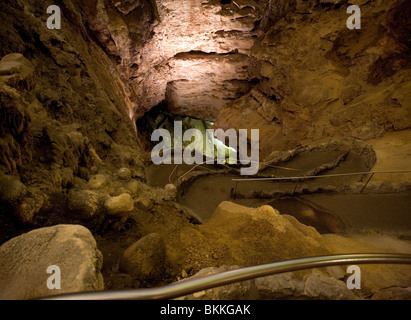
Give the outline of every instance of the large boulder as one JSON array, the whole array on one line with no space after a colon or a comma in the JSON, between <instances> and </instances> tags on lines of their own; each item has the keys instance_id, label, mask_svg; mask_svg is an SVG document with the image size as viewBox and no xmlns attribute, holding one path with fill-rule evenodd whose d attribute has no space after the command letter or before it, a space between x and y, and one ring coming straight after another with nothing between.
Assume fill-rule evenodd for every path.
<instances>
[{"instance_id":1,"label":"large boulder","mask_svg":"<svg viewBox=\"0 0 411 320\"><path fill-rule=\"evenodd\" d=\"M247 267L295 259L338 254L361 253L409 253L411 249L409 241L396 239L390 236L376 235L343 235L327 234L321 235L312 227L304 225L292 216L282 215L270 206L263 206L259 208L250 208L229 202L222 202L208 221L200 225L187 227L180 230L178 244L184 254L179 260L180 270L189 270L190 276L209 266L236 266ZM297 272L256 279L254 285L260 299L327 299L338 300L364 298L370 297L384 288L393 287L410 287L410 267L406 265L361 265L361 290L348 290L346 283L349 276L346 267L335 266L326 268L303 270ZM188 299L225 299L227 292L235 291L229 296L242 295L243 286L236 289L232 288L202 292L191 295ZM397 290L385 294L393 295L399 293L399 298L403 297L406 292L401 293ZM383 293L374 296L379 299ZM213 270L217 273L225 270ZM201 275L207 275L204 270Z\"/></svg>"},{"instance_id":2,"label":"large boulder","mask_svg":"<svg viewBox=\"0 0 411 320\"><path fill-rule=\"evenodd\" d=\"M121 195L116 197L112 197L107 200L104 205L107 211L110 215L120 216L124 214L128 213L134 210L134 202L132 197L127 193L125 193Z\"/></svg>"},{"instance_id":3,"label":"large boulder","mask_svg":"<svg viewBox=\"0 0 411 320\"><path fill-rule=\"evenodd\" d=\"M101 174L98 174L91 177L87 185L89 189L94 190L100 190L108 193L112 193L114 191L112 183L110 179L110 178L105 175Z\"/></svg>"},{"instance_id":4,"label":"large boulder","mask_svg":"<svg viewBox=\"0 0 411 320\"><path fill-rule=\"evenodd\" d=\"M329 276L324 275L323 273L318 272L314 272L308 275L304 279L305 281L304 296L314 299L337 300L352 300L359 299L354 295L353 291L349 290L346 284L342 281Z\"/></svg>"},{"instance_id":5,"label":"large boulder","mask_svg":"<svg viewBox=\"0 0 411 320\"><path fill-rule=\"evenodd\" d=\"M259 264L263 262L269 262L280 261L288 259L324 255L330 254L323 246L323 240L320 234L313 228L299 223L294 217L286 215L282 215L276 210L270 206L263 206L259 208L249 208L229 202L222 202L208 221L200 227L202 231L214 236L219 241L221 249L224 246L228 248L232 257L254 264ZM241 240L241 245L235 246L234 243L239 243Z\"/></svg>"},{"instance_id":6,"label":"large boulder","mask_svg":"<svg viewBox=\"0 0 411 320\"><path fill-rule=\"evenodd\" d=\"M138 198L135 203L136 207L144 211L148 211L152 209L153 207L153 203L151 199L147 198Z\"/></svg>"},{"instance_id":7,"label":"large boulder","mask_svg":"<svg viewBox=\"0 0 411 320\"><path fill-rule=\"evenodd\" d=\"M27 60L22 54L18 53L13 53L5 56L1 59L0 64L0 83L4 82L8 85L14 87L18 89L33 89L35 84L33 78L34 72L34 68L30 61Z\"/></svg>"},{"instance_id":8,"label":"large boulder","mask_svg":"<svg viewBox=\"0 0 411 320\"><path fill-rule=\"evenodd\" d=\"M129 181L131 179L132 175L131 170L127 168L122 168L118 170L117 174L118 178L122 180Z\"/></svg>"},{"instance_id":9,"label":"large boulder","mask_svg":"<svg viewBox=\"0 0 411 320\"><path fill-rule=\"evenodd\" d=\"M14 206L19 203L23 200L27 193L27 189L21 181L15 177L9 176L2 176L0 179L0 202Z\"/></svg>"},{"instance_id":10,"label":"large boulder","mask_svg":"<svg viewBox=\"0 0 411 320\"><path fill-rule=\"evenodd\" d=\"M137 279L143 282L153 280L157 280L162 277L165 265L165 244L163 239L159 234L153 233L144 237L126 249L120 262L120 270L133 276Z\"/></svg>"},{"instance_id":11,"label":"large boulder","mask_svg":"<svg viewBox=\"0 0 411 320\"><path fill-rule=\"evenodd\" d=\"M103 207L102 194L94 191L88 190L82 190L80 191L71 191L68 195L66 205L66 209L68 214L73 217L79 219L83 221L88 221L92 219L97 217L102 210Z\"/></svg>"},{"instance_id":12,"label":"large boulder","mask_svg":"<svg viewBox=\"0 0 411 320\"><path fill-rule=\"evenodd\" d=\"M58 225L51 227L38 229L12 239L4 244L0 248L0 299L33 299L61 294L104 290L103 278L100 272L102 265L102 256L97 247L96 242L89 230L82 226L76 225ZM50 266L56 266L60 268L61 284L61 289L49 289L47 284L49 278L56 274L46 272Z\"/></svg>"},{"instance_id":13,"label":"large boulder","mask_svg":"<svg viewBox=\"0 0 411 320\"><path fill-rule=\"evenodd\" d=\"M256 288L260 294L261 298L269 300L279 299L283 299L291 297L297 297L301 296L304 290L304 283L293 273L283 273L285 274L274 275L266 277L255 279Z\"/></svg>"}]
</instances>

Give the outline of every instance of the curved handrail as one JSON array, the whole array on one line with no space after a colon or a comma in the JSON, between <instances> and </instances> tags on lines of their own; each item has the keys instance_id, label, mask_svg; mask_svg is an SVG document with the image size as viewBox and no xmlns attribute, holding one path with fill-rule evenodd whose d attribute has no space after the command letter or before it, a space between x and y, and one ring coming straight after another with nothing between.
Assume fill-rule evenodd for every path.
<instances>
[{"instance_id":1,"label":"curved handrail","mask_svg":"<svg viewBox=\"0 0 411 320\"><path fill-rule=\"evenodd\" d=\"M257 278L283 273L308 269L342 265L365 264L411 264L411 255L407 254L346 254L344 255L337 255L305 258L285 261L239 269L190 280L184 280L174 284L159 288L131 290L118 291L114 292L94 292L64 295L46 298L48 300L159 300L172 299L188 295L197 292L225 285Z\"/></svg>"},{"instance_id":2,"label":"curved handrail","mask_svg":"<svg viewBox=\"0 0 411 320\"><path fill-rule=\"evenodd\" d=\"M381 171L359 172L353 173L333 174L329 175L309 176L290 177L274 178L269 177L257 178L232 179L232 181L238 182L255 181L276 181L299 180L304 180L321 178L338 177L351 176L360 175L364 175L387 174L411 173L411 170L404 170L400 171Z\"/></svg>"}]
</instances>

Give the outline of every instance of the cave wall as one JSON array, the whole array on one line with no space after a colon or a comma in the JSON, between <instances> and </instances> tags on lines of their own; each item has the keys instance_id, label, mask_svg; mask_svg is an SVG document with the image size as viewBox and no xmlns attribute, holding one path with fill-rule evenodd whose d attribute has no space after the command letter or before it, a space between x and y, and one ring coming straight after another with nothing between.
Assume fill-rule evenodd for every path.
<instances>
[{"instance_id":1,"label":"cave wall","mask_svg":"<svg viewBox=\"0 0 411 320\"><path fill-rule=\"evenodd\" d=\"M169 0L158 0L157 5L160 18L153 31L153 36L144 47L140 53L134 57L135 63L138 67L130 75L131 85L136 91L138 105L135 110L136 118L140 117L146 112L166 99L172 112L179 114L211 120L215 119L222 107L235 100L251 90L255 83L248 73L249 57L250 49L261 33L257 26L261 18L267 1L244 0L233 2L212 0L208 1L190 0L173 1Z\"/></svg>"},{"instance_id":2,"label":"cave wall","mask_svg":"<svg viewBox=\"0 0 411 320\"><path fill-rule=\"evenodd\" d=\"M283 13L283 18L270 12L282 3L271 1L263 21L266 32L260 37L251 50L250 72L261 81L250 93L224 107L219 115L214 127L225 128L260 128L260 145L262 157L267 157L272 151L289 149L304 143L329 137L348 136L365 140L380 137L386 132L409 129L411 124L410 26L408 22L411 10L410 2L404 1L357 1L362 10L362 30L349 30L346 26L348 15L346 11L348 1L298 1L293 5L280 8L276 13Z\"/></svg>"},{"instance_id":3,"label":"cave wall","mask_svg":"<svg viewBox=\"0 0 411 320\"><path fill-rule=\"evenodd\" d=\"M18 211L17 215L24 221L31 221L36 214L43 210L56 210L59 205L64 207L64 194L71 188L83 189L90 177L98 173L111 174L123 166L131 169L133 177L144 179L145 175L141 143L137 138L135 125L132 120L134 105L132 94L119 67L119 62L131 47L137 49L142 46L149 36L151 23L155 20L155 11L150 1L135 1L135 7L129 8L127 3L119 6L118 2L94 0L82 1L61 0L53 2L62 9L62 30L48 30L46 21L49 16L46 12L49 2L40 0L20 1L1 1L0 6L1 27L0 32L0 110L1 114L0 147L0 164L1 188L11 194L1 193L0 202L10 204ZM117 41L115 23L122 29L121 19L126 15L135 23L128 28L129 44L118 43L109 45ZM100 22L107 32L97 33L96 21L105 15L111 18ZM25 188L17 188L21 180ZM10 206L1 208L8 211ZM119 52L119 48L124 48L124 52ZM132 10L138 10L137 16Z\"/></svg>"}]
</instances>

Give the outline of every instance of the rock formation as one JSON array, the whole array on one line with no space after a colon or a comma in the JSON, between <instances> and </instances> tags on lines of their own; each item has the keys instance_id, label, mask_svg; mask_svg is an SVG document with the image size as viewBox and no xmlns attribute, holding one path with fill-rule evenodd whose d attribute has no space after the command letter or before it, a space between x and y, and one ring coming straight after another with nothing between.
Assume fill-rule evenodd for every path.
<instances>
[{"instance_id":1,"label":"rock formation","mask_svg":"<svg viewBox=\"0 0 411 320\"><path fill-rule=\"evenodd\" d=\"M134 177L144 178L143 158L139 142L135 134L135 126L130 119L134 108L127 85L117 68L115 52L110 53L108 43L102 42L103 34L92 34L96 27L91 21L103 12L121 17L132 9L116 8L114 2L103 8L94 1L62 1L62 30L49 30L43 20L37 17L46 17L47 2L24 3L14 2L1 4L2 11L0 78L1 123L0 136L0 175L15 175L27 188L25 198L18 203L3 200L4 204L11 208L20 221L35 223L36 217L51 209L63 216L65 207L57 208L55 204L61 202L61 197L68 189L78 192L86 190L87 183L94 175L103 174L114 175L115 171L126 166ZM147 14L141 25L130 27L130 37L137 42L136 29L140 30L141 46L149 35L149 28L145 28L144 24L149 25L155 19L151 3L140 3ZM138 5L135 9L138 16L142 10ZM77 205L68 204L69 210ZM113 16L109 22L114 22Z\"/></svg>"},{"instance_id":2,"label":"rock formation","mask_svg":"<svg viewBox=\"0 0 411 320\"><path fill-rule=\"evenodd\" d=\"M272 207L249 208L223 201L209 220L201 224L188 209L177 202L184 191L185 181L173 182L167 171L164 185L147 186L151 130L171 119L192 117L185 123L197 123L204 131L208 125L223 129L260 129L260 159L290 159L294 148L318 140L344 136L368 141L367 148L354 148L362 162L358 168L385 170L402 169L409 163L411 118L410 23L411 6L407 0L372 1L360 0L178 0L57 0L62 13L61 29L47 29L48 0L25 1L2 1L0 5L0 298L30 299L51 295L45 284L47 266L59 264L63 273L63 289L58 293L162 285L193 276L287 259L359 250L372 251L410 252L409 242L382 236L345 235L337 222L332 229L338 235L322 235L288 215L281 215ZM266 278L194 295L188 298L278 298L333 299L354 298L342 283L341 270L327 269ZM410 286L409 269L365 268L369 280L355 297L407 297L404 287ZM402 183L401 190L409 192L409 175L380 177L370 190L395 191L395 178ZM353 148L354 143L341 155L303 172L309 176L339 168ZM347 29L348 4L361 5L361 30ZM326 190L337 192L363 188L363 182L354 184L339 187L331 186ZM323 189L292 185L293 191L315 193ZM223 186L212 185L209 191L222 193ZM157 121L144 123L149 114ZM396 287L383 290L382 284ZM104 288L102 274L108 279ZM205 174L214 174L214 168Z\"/></svg>"},{"instance_id":3,"label":"rock formation","mask_svg":"<svg viewBox=\"0 0 411 320\"><path fill-rule=\"evenodd\" d=\"M379 1L363 4L362 9L361 30L349 30L347 26L346 1L321 1L322 5L310 6L315 1L305 1L306 5L278 8L282 2L272 1L270 8L275 14L268 13L265 24L266 32L260 37L251 50L252 63L249 68L250 72L261 81L251 92L223 108L218 117L214 127L223 128L260 128L260 145L263 155L267 156L273 150L296 146L306 141L318 140L330 136L354 136L363 140L379 137L388 131L410 129L410 117L409 30L403 23L411 10L409 4L399 1Z\"/></svg>"},{"instance_id":4,"label":"rock formation","mask_svg":"<svg viewBox=\"0 0 411 320\"><path fill-rule=\"evenodd\" d=\"M38 229L22 235L7 242L0 247L0 299L33 299L60 294L104 290L103 278L100 272L103 263L102 256L91 233L85 227L72 225L59 225L53 227ZM48 270L50 266L57 266L60 270L60 289L50 289L47 285L47 279L53 275Z\"/></svg>"}]
</instances>

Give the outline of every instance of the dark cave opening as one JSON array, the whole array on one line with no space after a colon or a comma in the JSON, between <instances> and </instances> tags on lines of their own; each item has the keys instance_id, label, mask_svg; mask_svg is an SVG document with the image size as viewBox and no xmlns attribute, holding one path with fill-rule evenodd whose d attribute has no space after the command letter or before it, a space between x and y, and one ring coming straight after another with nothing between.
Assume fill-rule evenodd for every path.
<instances>
[{"instance_id":1,"label":"dark cave opening","mask_svg":"<svg viewBox=\"0 0 411 320\"><path fill-rule=\"evenodd\" d=\"M136 121L136 125L138 129L138 135L146 144L146 151L151 151L154 144L151 140L151 136L154 131L158 129L167 129L173 137L174 127L174 123L177 121L181 121L183 126L183 132L189 129L197 129L203 132L204 131L211 128L214 124L212 121L201 119L195 117L171 113L168 107L167 102L163 101L153 108Z\"/></svg>"}]
</instances>

